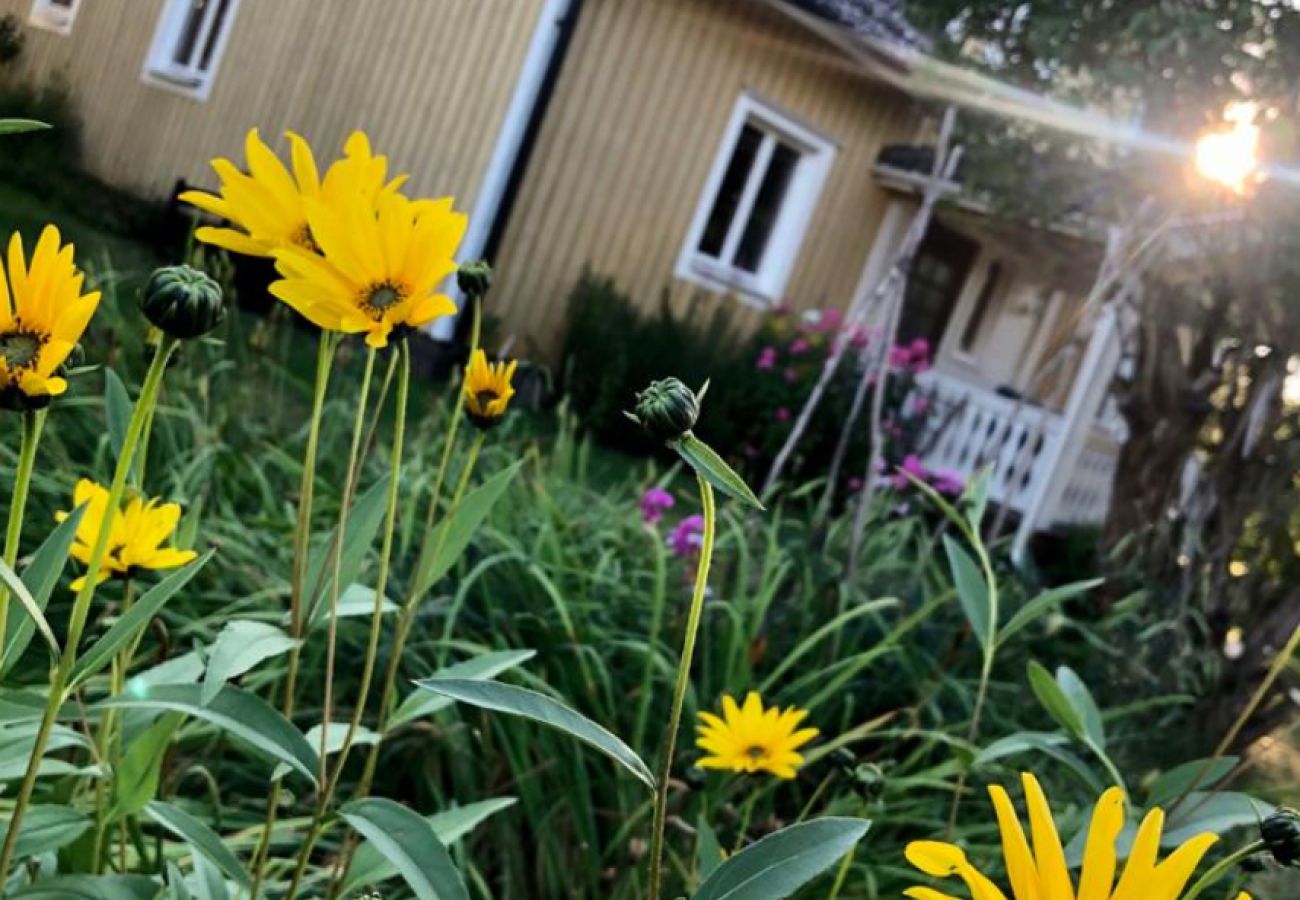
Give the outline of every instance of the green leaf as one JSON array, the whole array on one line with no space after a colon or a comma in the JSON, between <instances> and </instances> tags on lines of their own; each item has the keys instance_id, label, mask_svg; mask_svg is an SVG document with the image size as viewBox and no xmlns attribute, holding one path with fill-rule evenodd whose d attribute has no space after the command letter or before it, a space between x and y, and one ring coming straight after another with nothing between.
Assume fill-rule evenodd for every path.
<instances>
[{"instance_id":1,"label":"green leaf","mask_svg":"<svg viewBox=\"0 0 1300 900\"><path fill-rule=\"evenodd\" d=\"M173 713L161 717L130 744L121 761L114 769L112 788L112 803L109 819L115 820L138 813L156 796L160 780L161 768L172 738L185 716Z\"/></svg>"},{"instance_id":2,"label":"green leaf","mask_svg":"<svg viewBox=\"0 0 1300 900\"><path fill-rule=\"evenodd\" d=\"M198 573L214 555L215 551L211 550L184 567L172 572L148 591L101 636L76 662L70 682L72 687L79 685L109 664L115 655L142 632L160 609Z\"/></svg>"},{"instance_id":3,"label":"green leaf","mask_svg":"<svg viewBox=\"0 0 1300 900\"><path fill-rule=\"evenodd\" d=\"M979 470L967 486L965 491L966 511L966 518L973 532L978 533L988 506L993 465L986 465Z\"/></svg>"},{"instance_id":4,"label":"green leaf","mask_svg":"<svg viewBox=\"0 0 1300 900\"><path fill-rule=\"evenodd\" d=\"M206 705L226 683L250 670L265 660L283 654L299 643L272 624L248 620L235 620L226 624L218 635L211 651L202 687L201 699Z\"/></svg>"},{"instance_id":5,"label":"green leaf","mask_svg":"<svg viewBox=\"0 0 1300 900\"><path fill-rule=\"evenodd\" d=\"M1093 697L1085 684L1073 670L1066 666L1059 666L1056 673L1056 681L1062 692L1076 712L1082 725L1084 734L1099 750L1105 747L1104 727L1102 717Z\"/></svg>"},{"instance_id":6,"label":"green leaf","mask_svg":"<svg viewBox=\"0 0 1300 900\"><path fill-rule=\"evenodd\" d=\"M23 581L37 607L44 611L69 557L69 552L84 512L84 505L75 510L49 534L33 555L22 575ZM0 669L0 675L7 674L22 656L35 632L35 623L24 608L11 606L8 613L7 637Z\"/></svg>"},{"instance_id":7,"label":"green leaf","mask_svg":"<svg viewBox=\"0 0 1300 900\"><path fill-rule=\"evenodd\" d=\"M711 448L692 434L688 434L682 438L669 444L687 464L717 490L758 510L764 510L763 505L741 477Z\"/></svg>"},{"instance_id":8,"label":"green leaf","mask_svg":"<svg viewBox=\"0 0 1300 900\"><path fill-rule=\"evenodd\" d=\"M511 797L504 797L474 803L441 812L425 818L439 839L445 846L450 846L492 815L514 805L517 801ZM390 862L369 842L363 842L357 848L341 892L345 896L362 887L380 883L399 874L397 868Z\"/></svg>"},{"instance_id":9,"label":"green leaf","mask_svg":"<svg viewBox=\"0 0 1300 900\"><path fill-rule=\"evenodd\" d=\"M1167 847L1177 846L1199 834L1207 833L1222 834L1230 829L1242 826L1255 826L1275 811L1274 806L1244 793L1223 791L1213 793L1191 792L1176 809L1169 811L1161 837L1161 845Z\"/></svg>"},{"instance_id":10,"label":"green leaf","mask_svg":"<svg viewBox=\"0 0 1300 900\"><path fill-rule=\"evenodd\" d=\"M7 588L11 596L17 598L29 618L45 639L53 658L57 659L61 652L57 641L44 615L43 611L17 573L0 559L0 585Z\"/></svg>"},{"instance_id":11,"label":"green leaf","mask_svg":"<svg viewBox=\"0 0 1300 900\"><path fill-rule=\"evenodd\" d=\"M339 575L341 585L348 585L356 580L378 533L386 507L388 479L382 479L355 500L348 516L345 539L340 560ZM325 541L313 548L309 560L305 583L311 601L309 622L311 626L326 620L333 577L333 547L337 532L337 525Z\"/></svg>"},{"instance_id":12,"label":"green leaf","mask_svg":"<svg viewBox=\"0 0 1300 900\"><path fill-rule=\"evenodd\" d=\"M333 755L341 750L350 726L350 722L331 722L326 739L326 756ZM358 726L352 738L352 746L377 744L381 736L364 726ZM319 753L321 742L322 726L318 724L308 730L306 737L307 743ZM273 780L283 777L290 770L284 763L277 765L271 776Z\"/></svg>"},{"instance_id":13,"label":"green leaf","mask_svg":"<svg viewBox=\"0 0 1300 900\"><path fill-rule=\"evenodd\" d=\"M9 895L15 900L154 900L163 888L158 882L146 876L136 875L70 875L45 879Z\"/></svg>"},{"instance_id":14,"label":"green leaf","mask_svg":"<svg viewBox=\"0 0 1300 900\"><path fill-rule=\"evenodd\" d=\"M420 688L486 709L515 715L557 728L604 753L624 767L652 790L655 786L655 778L647 766L626 743L602 727L557 701L534 691L496 682L433 677L416 683Z\"/></svg>"},{"instance_id":15,"label":"green leaf","mask_svg":"<svg viewBox=\"0 0 1300 900\"><path fill-rule=\"evenodd\" d=\"M464 552L476 531L491 511L522 466L521 460L485 481L464 497L448 522L440 522L433 526L437 530L447 528L446 538L436 537L428 543L428 552L421 554L413 581L413 596L422 596L446 574Z\"/></svg>"},{"instance_id":16,"label":"green leaf","mask_svg":"<svg viewBox=\"0 0 1300 900\"><path fill-rule=\"evenodd\" d=\"M1041 704L1057 722L1069 733L1079 740L1085 739L1086 735L1083 722L1079 714L1048 671L1037 662L1030 660L1027 670L1030 686Z\"/></svg>"},{"instance_id":17,"label":"green leaf","mask_svg":"<svg viewBox=\"0 0 1300 900\"><path fill-rule=\"evenodd\" d=\"M761 839L722 863L705 881L693 896L693 900L778 900L788 897L832 866L855 846L868 830L870 822L862 819L826 817L791 826Z\"/></svg>"},{"instance_id":18,"label":"green leaf","mask_svg":"<svg viewBox=\"0 0 1300 900\"><path fill-rule=\"evenodd\" d=\"M235 855L226 845L222 838L206 824L179 807L169 803L155 800L148 803L144 808L146 814L164 828L188 844L195 853L205 857L239 885L245 887L251 886L251 879Z\"/></svg>"},{"instance_id":19,"label":"green leaf","mask_svg":"<svg viewBox=\"0 0 1300 900\"><path fill-rule=\"evenodd\" d=\"M725 853L718 838L716 833L702 813L697 820L696 830L697 834L695 859L698 876L702 879L706 879L715 871L725 858Z\"/></svg>"},{"instance_id":20,"label":"green leaf","mask_svg":"<svg viewBox=\"0 0 1300 900\"><path fill-rule=\"evenodd\" d=\"M428 821L413 811L390 800L379 798L367 798L347 804L339 811L342 817L394 866L419 900L469 900L469 895L462 878L445 847Z\"/></svg>"},{"instance_id":21,"label":"green leaf","mask_svg":"<svg viewBox=\"0 0 1300 900\"><path fill-rule=\"evenodd\" d=\"M207 704L202 703L200 686L191 684L167 684L163 685L137 685L121 695L101 701L97 706L103 708L158 710L181 712L210 723L280 762L285 763L315 783L319 761L315 752L301 732L262 699L228 684Z\"/></svg>"},{"instance_id":22,"label":"green leaf","mask_svg":"<svg viewBox=\"0 0 1300 900\"><path fill-rule=\"evenodd\" d=\"M230 900L230 894L224 877L218 868L202 855L195 855L193 862L193 875L191 879L191 890L198 900Z\"/></svg>"},{"instance_id":23,"label":"green leaf","mask_svg":"<svg viewBox=\"0 0 1300 900\"><path fill-rule=\"evenodd\" d=\"M49 130L53 127L47 123L36 120L23 118L2 118L0 122L0 135L16 134L36 131Z\"/></svg>"},{"instance_id":24,"label":"green leaf","mask_svg":"<svg viewBox=\"0 0 1300 900\"><path fill-rule=\"evenodd\" d=\"M15 859L21 859L35 854L59 849L75 840L92 825L91 819L83 813L68 806L46 805L30 807L24 815L14 851ZM7 836L8 821L0 827L0 840Z\"/></svg>"},{"instance_id":25,"label":"green leaf","mask_svg":"<svg viewBox=\"0 0 1300 900\"><path fill-rule=\"evenodd\" d=\"M1228 776L1240 760L1237 756L1225 756L1215 759L1200 759L1184 763L1173 768L1159 776L1148 790L1148 806L1164 806L1191 790L1200 788L1208 790Z\"/></svg>"},{"instance_id":26,"label":"green leaf","mask_svg":"<svg viewBox=\"0 0 1300 900\"><path fill-rule=\"evenodd\" d=\"M431 678L453 678L483 680L491 679L535 657L535 650L510 650L489 652L449 666L435 673ZM452 699L425 691L416 691L408 696L400 705L390 720L387 730L391 731L411 721L429 716L454 704Z\"/></svg>"},{"instance_id":27,"label":"green leaf","mask_svg":"<svg viewBox=\"0 0 1300 900\"><path fill-rule=\"evenodd\" d=\"M133 413L133 406L126 387L114 370L106 367L104 371L105 375L105 411L107 430L114 459L119 459Z\"/></svg>"},{"instance_id":28,"label":"green leaf","mask_svg":"<svg viewBox=\"0 0 1300 900\"><path fill-rule=\"evenodd\" d=\"M375 593L373 588L353 582L345 587L338 600L337 615L338 619L373 616ZM390 599L385 598L382 605L382 614L386 615L397 611L401 608ZM328 616L321 614L310 623L312 627L321 627L328 624ZM286 611L281 620L281 624L287 626L291 624L291 613Z\"/></svg>"},{"instance_id":29,"label":"green leaf","mask_svg":"<svg viewBox=\"0 0 1300 900\"><path fill-rule=\"evenodd\" d=\"M978 565L951 535L944 534L943 540L959 601L975 636L986 653L990 647L990 624L991 614L988 587Z\"/></svg>"},{"instance_id":30,"label":"green leaf","mask_svg":"<svg viewBox=\"0 0 1300 900\"><path fill-rule=\"evenodd\" d=\"M997 641L1000 645L1027 627L1043 615L1053 610L1067 600L1091 590L1104 583L1105 579L1099 578L1076 582L1052 588L1042 592L1024 605L1011 617L998 635Z\"/></svg>"}]
</instances>

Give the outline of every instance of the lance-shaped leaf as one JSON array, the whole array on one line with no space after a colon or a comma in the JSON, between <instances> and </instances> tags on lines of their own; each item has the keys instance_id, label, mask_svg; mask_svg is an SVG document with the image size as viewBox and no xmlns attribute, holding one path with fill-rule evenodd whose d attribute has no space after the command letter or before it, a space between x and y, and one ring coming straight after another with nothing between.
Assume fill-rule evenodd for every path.
<instances>
[{"instance_id":1,"label":"lance-shaped leaf","mask_svg":"<svg viewBox=\"0 0 1300 900\"><path fill-rule=\"evenodd\" d=\"M180 712L208 722L280 762L285 763L315 783L319 761L315 752L302 733L263 700L234 686L227 685L207 704L202 703L201 688L194 684L140 685L137 690L101 701L97 706L105 708L160 710Z\"/></svg>"},{"instance_id":2,"label":"lance-shaped leaf","mask_svg":"<svg viewBox=\"0 0 1300 900\"><path fill-rule=\"evenodd\" d=\"M346 804L339 814L394 866L419 900L469 900L469 895L462 878L447 850L428 821L413 811L390 800L379 798L367 798Z\"/></svg>"},{"instance_id":3,"label":"lance-shaped leaf","mask_svg":"<svg viewBox=\"0 0 1300 900\"><path fill-rule=\"evenodd\" d=\"M16 572L0 559L0 585L8 589L10 595L18 599L27 615L45 639L52 656L57 659L61 651L58 643L40 607Z\"/></svg>"},{"instance_id":4,"label":"lance-shaped leaf","mask_svg":"<svg viewBox=\"0 0 1300 900\"><path fill-rule=\"evenodd\" d=\"M421 596L449 571L468 546L474 534L504 493L522 465L520 461L491 477L465 496L448 521L439 522L433 526L435 531L427 546L427 552L422 554L417 564L412 591L415 596Z\"/></svg>"},{"instance_id":5,"label":"lance-shaped leaf","mask_svg":"<svg viewBox=\"0 0 1300 900\"><path fill-rule=\"evenodd\" d=\"M340 585L348 585L356 580L378 533L386 506L388 480L380 480L356 499L349 513L339 565ZM326 620L334 572L332 551L338 534L337 525L327 539L313 548L309 558L305 582L310 600L308 625Z\"/></svg>"},{"instance_id":6,"label":"lance-shaped leaf","mask_svg":"<svg viewBox=\"0 0 1300 900\"><path fill-rule=\"evenodd\" d=\"M33 555L21 576L34 603L40 610L44 610L69 557L69 552L84 512L84 505L75 510L51 532ZM23 654L35 633L36 623L27 613L25 607L11 605L8 614L7 634L0 671L0 675L8 673Z\"/></svg>"},{"instance_id":7,"label":"lance-shaped leaf","mask_svg":"<svg viewBox=\"0 0 1300 900\"><path fill-rule=\"evenodd\" d=\"M853 848L871 826L868 820L828 817L794 825L770 835L749 846L717 867L693 896L693 900L780 900L789 896L828 869Z\"/></svg>"},{"instance_id":8,"label":"lance-shaped leaf","mask_svg":"<svg viewBox=\"0 0 1300 900\"><path fill-rule=\"evenodd\" d=\"M687 464L717 490L756 509L763 510L762 504L745 482L714 450L690 433L668 445L677 452Z\"/></svg>"},{"instance_id":9,"label":"lance-shaped leaf","mask_svg":"<svg viewBox=\"0 0 1300 900\"><path fill-rule=\"evenodd\" d=\"M205 857L239 885L248 888L251 884L250 877L235 855L226 845L222 838L204 822L173 804L155 800L148 803L144 808L146 814L165 829L188 844L194 852Z\"/></svg>"},{"instance_id":10,"label":"lance-shaped leaf","mask_svg":"<svg viewBox=\"0 0 1300 900\"><path fill-rule=\"evenodd\" d=\"M8 895L15 900L152 900L162 891L162 884L147 876L137 875L66 875L43 880Z\"/></svg>"},{"instance_id":11,"label":"lance-shaped leaf","mask_svg":"<svg viewBox=\"0 0 1300 900\"><path fill-rule=\"evenodd\" d=\"M104 390L106 425L114 460L119 459L133 413L133 406L126 387L114 370L110 368L104 368L105 378Z\"/></svg>"},{"instance_id":12,"label":"lance-shaped leaf","mask_svg":"<svg viewBox=\"0 0 1300 900\"><path fill-rule=\"evenodd\" d=\"M532 650L510 650L489 652L449 666L430 676L436 679L461 679L488 680L531 659L536 653ZM431 715L451 705L455 700L431 692L417 690L407 697L400 705L390 720L388 729L392 730L411 721Z\"/></svg>"},{"instance_id":13,"label":"lance-shaped leaf","mask_svg":"<svg viewBox=\"0 0 1300 900\"><path fill-rule=\"evenodd\" d=\"M34 131L49 130L52 126L47 123L37 120L22 118L5 118L0 120L0 135L23 133Z\"/></svg>"},{"instance_id":14,"label":"lance-shaped leaf","mask_svg":"<svg viewBox=\"0 0 1300 900\"><path fill-rule=\"evenodd\" d=\"M173 713L163 716L132 741L113 773L112 802L109 819L115 820L138 813L157 794L163 761L172 738L184 718L182 714Z\"/></svg>"},{"instance_id":15,"label":"lance-shaped leaf","mask_svg":"<svg viewBox=\"0 0 1300 900\"><path fill-rule=\"evenodd\" d=\"M91 826L91 819L85 814L68 806L54 805L42 805L29 808L23 818L14 851L15 858L20 859L36 854L59 849L75 840ZM0 825L0 839L7 837L8 821Z\"/></svg>"},{"instance_id":16,"label":"lance-shaped leaf","mask_svg":"<svg viewBox=\"0 0 1300 900\"><path fill-rule=\"evenodd\" d=\"M296 646L297 642L279 628L267 623L248 620L235 620L226 624L219 634L211 650L200 697L204 703L210 702L227 682L247 672L265 660L283 654Z\"/></svg>"},{"instance_id":17,"label":"lance-shaped leaf","mask_svg":"<svg viewBox=\"0 0 1300 900\"><path fill-rule=\"evenodd\" d=\"M537 692L498 682L440 678L436 677L417 682L420 688L485 709L523 717L561 730L611 757L651 789L655 788L655 779L649 768L625 742L599 725L557 701Z\"/></svg>"}]
</instances>

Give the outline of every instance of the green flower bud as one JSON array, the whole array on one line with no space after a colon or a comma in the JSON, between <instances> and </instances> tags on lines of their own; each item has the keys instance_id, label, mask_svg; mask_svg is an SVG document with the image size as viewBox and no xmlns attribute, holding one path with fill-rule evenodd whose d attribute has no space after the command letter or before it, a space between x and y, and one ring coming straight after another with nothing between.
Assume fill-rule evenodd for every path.
<instances>
[{"instance_id":1,"label":"green flower bud","mask_svg":"<svg viewBox=\"0 0 1300 900\"><path fill-rule=\"evenodd\" d=\"M1300 867L1300 813L1290 808L1281 807L1263 821L1260 827L1260 835L1270 853L1277 862L1284 866Z\"/></svg>"},{"instance_id":2,"label":"green flower bud","mask_svg":"<svg viewBox=\"0 0 1300 900\"><path fill-rule=\"evenodd\" d=\"M690 434L699 416L700 410L698 397L677 378L671 377L663 380L654 381L644 390L637 394L634 418L655 439L667 442L677 441Z\"/></svg>"},{"instance_id":3,"label":"green flower bud","mask_svg":"<svg viewBox=\"0 0 1300 900\"><path fill-rule=\"evenodd\" d=\"M489 263L485 261L477 261L464 264L457 269L457 283L461 292L468 297L483 297L491 287L493 276L493 271Z\"/></svg>"},{"instance_id":4,"label":"green flower bud","mask_svg":"<svg viewBox=\"0 0 1300 900\"><path fill-rule=\"evenodd\" d=\"M210 332L223 321L225 313L225 306L221 288L215 281L203 272L185 265L178 265L158 269L152 275L145 289L141 302L141 310L149 321L165 333L179 339L193 339Z\"/></svg>"}]
</instances>

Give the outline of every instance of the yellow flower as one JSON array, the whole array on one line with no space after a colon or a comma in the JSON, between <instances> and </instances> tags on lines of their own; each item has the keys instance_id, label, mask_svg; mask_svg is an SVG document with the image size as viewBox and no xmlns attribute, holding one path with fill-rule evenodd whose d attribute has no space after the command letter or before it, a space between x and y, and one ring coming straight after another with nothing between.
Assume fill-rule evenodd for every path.
<instances>
[{"instance_id":1,"label":"yellow flower","mask_svg":"<svg viewBox=\"0 0 1300 900\"><path fill-rule=\"evenodd\" d=\"M291 246L315 249L315 240L309 226L304 202L317 197L329 201L351 193L360 193L372 202L383 195L395 192L405 180L405 176L387 181L387 158L373 155L367 135L355 131L344 144L344 157L331 165L322 181L310 146L299 134L285 132L290 143L292 173L260 138L257 128L247 133L245 150L248 172L241 171L229 160L218 158L211 162L222 184L218 195L196 190L182 193L180 199L226 220L236 227L200 227L194 234L199 240L240 254L269 257L280 247Z\"/></svg>"},{"instance_id":2,"label":"yellow flower","mask_svg":"<svg viewBox=\"0 0 1300 900\"><path fill-rule=\"evenodd\" d=\"M796 751L820 734L816 728L797 729L808 713L793 707L783 711L774 706L765 710L757 693L749 692L741 708L729 694L722 697L723 718L708 712L699 712L697 747L710 754L698 762L704 768L729 770L749 774L764 771L783 779L792 779L805 758Z\"/></svg>"},{"instance_id":3,"label":"yellow flower","mask_svg":"<svg viewBox=\"0 0 1300 900\"><path fill-rule=\"evenodd\" d=\"M179 522L181 507L174 503L162 503L157 500L134 497L112 518L111 531L97 581L102 582L113 576L127 577L142 569L158 570L175 568L187 564L198 556L194 551L161 546L171 537ZM74 507L85 507L70 553L72 557L84 564L89 564L95 543L103 526L109 497L107 489L87 479L80 479L74 490ZM72 583L72 590L80 590L86 581L83 576ZM69 514L62 512L56 514L57 521L63 522Z\"/></svg>"},{"instance_id":4,"label":"yellow flower","mask_svg":"<svg viewBox=\"0 0 1300 900\"><path fill-rule=\"evenodd\" d=\"M297 247L284 247L273 252L281 279L272 284L269 291L321 328L344 333L364 333L370 347L385 347L394 327L419 328L457 310L450 299L436 291L445 277L456 270L454 256L467 224L464 216L452 210L452 200L413 201L397 193L387 193L373 203L356 191L331 202L308 198L304 202L311 231L321 253Z\"/></svg>"},{"instance_id":5,"label":"yellow flower","mask_svg":"<svg viewBox=\"0 0 1300 900\"><path fill-rule=\"evenodd\" d=\"M464 403L466 412L471 421L481 429L491 428L500 422L507 410L509 402L515 392L511 382L518 362L489 364L482 349L476 349L466 370L464 384Z\"/></svg>"},{"instance_id":6,"label":"yellow flower","mask_svg":"<svg viewBox=\"0 0 1300 900\"><path fill-rule=\"evenodd\" d=\"M1125 804L1123 792L1115 786L1102 794L1095 807L1085 847L1081 875L1076 888L1068 870L1062 845L1041 787L1032 773L1022 776L1029 816L1031 838L1027 839L1008 793L998 785L989 788L998 821L1012 900L1177 900L1208 848L1218 839L1211 833L1191 837L1162 862L1156 863L1164 817L1161 809L1152 809L1141 823L1122 874L1116 883L1117 862L1116 841L1124 826ZM933 841L915 841L907 846L905 853L910 863L931 877L960 877L966 884L974 900L1007 900L1007 895L968 861L963 851L955 845ZM926 887L912 887L903 893L915 900L955 900L954 896ZM1244 893L1236 900L1250 900Z\"/></svg>"},{"instance_id":7,"label":"yellow flower","mask_svg":"<svg viewBox=\"0 0 1300 900\"><path fill-rule=\"evenodd\" d=\"M10 405L5 395L23 405L40 404L66 390L67 382L55 374L77 344L99 304L100 292L82 293L83 275L74 265L72 244L61 245L59 231L54 225L46 225L38 240L28 268L20 235L14 232L9 243L7 279L0 265L0 406Z\"/></svg>"}]
</instances>

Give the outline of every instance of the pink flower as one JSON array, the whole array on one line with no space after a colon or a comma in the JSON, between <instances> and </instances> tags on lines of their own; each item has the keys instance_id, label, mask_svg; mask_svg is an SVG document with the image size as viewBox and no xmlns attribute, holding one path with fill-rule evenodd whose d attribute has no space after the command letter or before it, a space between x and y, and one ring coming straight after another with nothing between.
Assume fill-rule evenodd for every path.
<instances>
[{"instance_id":1,"label":"pink flower","mask_svg":"<svg viewBox=\"0 0 1300 900\"><path fill-rule=\"evenodd\" d=\"M914 415L925 415L930 408L931 402L928 397L917 397L913 400L912 407L912 411Z\"/></svg>"},{"instance_id":2,"label":"pink flower","mask_svg":"<svg viewBox=\"0 0 1300 900\"><path fill-rule=\"evenodd\" d=\"M777 360L777 352L775 348L770 346L765 346L760 352L756 364L756 369L766 371L774 368Z\"/></svg>"},{"instance_id":3,"label":"pink flower","mask_svg":"<svg viewBox=\"0 0 1300 900\"><path fill-rule=\"evenodd\" d=\"M871 336L868 330L860 327L854 329L850 337L851 346L859 350L865 348L870 342Z\"/></svg>"},{"instance_id":4,"label":"pink flower","mask_svg":"<svg viewBox=\"0 0 1300 900\"><path fill-rule=\"evenodd\" d=\"M949 470L937 470L931 474L931 484L938 493L952 497L960 497L964 492L966 487L964 478L959 473Z\"/></svg>"},{"instance_id":5,"label":"pink flower","mask_svg":"<svg viewBox=\"0 0 1300 900\"><path fill-rule=\"evenodd\" d=\"M931 365L931 346L929 341L923 338L917 338L911 342L909 349L911 354L911 368L914 373L919 374L929 369Z\"/></svg>"},{"instance_id":6,"label":"pink flower","mask_svg":"<svg viewBox=\"0 0 1300 900\"><path fill-rule=\"evenodd\" d=\"M810 349L811 345L807 339L799 336L790 345L788 349L791 355L799 355L805 353Z\"/></svg>"},{"instance_id":7,"label":"pink flower","mask_svg":"<svg viewBox=\"0 0 1300 900\"><path fill-rule=\"evenodd\" d=\"M892 477L891 482L896 489L905 489L911 485L911 479L928 480L930 473L916 454L909 454L898 469L897 473Z\"/></svg>"},{"instance_id":8,"label":"pink flower","mask_svg":"<svg viewBox=\"0 0 1300 900\"><path fill-rule=\"evenodd\" d=\"M675 499L671 494L661 488L654 486L645 491L640 500L639 507L644 523L651 525L657 525L662 518L666 510L674 507Z\"/></svg>"},{"instance_id":9,"label":"pink flower","mask_svg":"<svg viewBox=\"0 0 1300 900\"><path fill-rule=\"evenodd\" d=\"M892 347L889 352L888 359L889 366L894 369L900 369L908 367L912 362L912 354L910 348L904 345L899 344Z\"/></svg>"},{"instance_id":10,"label":"pink flower","mask_svg":"<svg viewBox=\"0 0 1300 900\"><path fill-rule=\"evenodd\" d=\"M787 367L783 374L785 381L792 384L799 380L799 375L798 370L793 367Z\"/></svg>"},{"instance_id":11,"label":"pink flower","mask_svg":"<svg viewBox=\"0 0 1300 900\"><path fill-rule=\"evenodd\" d=\"M777 408L774 413L774 417L776 421L784 423L789 421L791 417L791 410L787 407L783 406Z\"/></svg>"},{"instance_id":12,"label":"pink flower","mask_svg":"<svg viewBox=\"0 0 1300 900\"><path fill-rule=\"evenodd\" d=\"M855 476L848 479L847 478L846 487L849 493L855 493L861 490L863 486L863 483L861 479Z\"/></svg>"},{"instance_id":13,"label":"pink flower","mask_svg":"<svg viewBox=\"0 0 1300 900\"><path fill-rule=\"evenodd\" d=\"M702 544L702 536L704 525L703 515L696 514L683 519L674 529L667 541L668 545L674 554L683 558L696 555Z\"/></svg>"},{"instance_id":14,"label":"pink flower","mask_svg":"<svg viewBox=\"0 0 1300 900\"><path fill-rule=\"evenodd\" d=\"M835 308L831 308L823 311L819 324L820 329L825 333L829 333L838 331L843 323L844 316L841 310Z\"/></svg>"}]
</instances>

